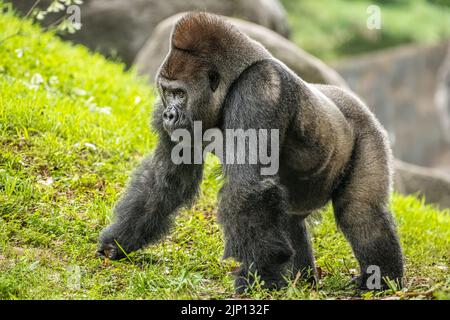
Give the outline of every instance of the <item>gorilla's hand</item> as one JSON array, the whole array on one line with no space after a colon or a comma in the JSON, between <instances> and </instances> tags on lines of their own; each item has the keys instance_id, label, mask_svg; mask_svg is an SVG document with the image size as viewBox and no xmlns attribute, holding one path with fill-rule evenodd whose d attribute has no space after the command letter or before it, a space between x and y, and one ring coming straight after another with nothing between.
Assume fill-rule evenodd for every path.
<instances>
[{"instance_id":1,"label":"gorilla's hand","mask_svg":"<svg viewBox=\"0 0 450 320\"><path fill-rule=\"evenodd\" d=\"M97 251L97 255L102 258L108 258L113 260L117 260L121 259L125 257L123 250L118 246L114 230L114 224L104 230L101 235L99 245Z\"/></svg>"},{"instance_id":2,"label":"gorilla's hand","mask_svg":"<svg viewBox=\"0 0 450 320\"><path fill-rule=\"evenodd\" d=\"M249 270L245 267L241 266L241 268L234 274L235 278L234 282L234 286L236 294L245 294L246 290L252 288L257 278L258 278L261 287L265 289L272 290L276 290L286 286L287 283L285 277L279 272L272 272L269 274L259 274L255 268L250 267Z\"/></svg>"}]
</instances>

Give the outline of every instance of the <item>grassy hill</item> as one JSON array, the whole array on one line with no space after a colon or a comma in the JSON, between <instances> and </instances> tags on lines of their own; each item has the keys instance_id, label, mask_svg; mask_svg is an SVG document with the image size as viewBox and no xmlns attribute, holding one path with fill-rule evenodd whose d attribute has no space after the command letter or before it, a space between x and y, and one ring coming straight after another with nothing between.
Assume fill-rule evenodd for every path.
<instances>
[{"instance_id":1,"label":"grassy hill","mask_svg":"<svg viewBox=\"0 0 450 320\"><path fill-rule=\"evenodd\" d=\"M101 260L94 255L99 232L110 221L111 209L126 182L129 172L155 144L155 137L148 126L154 91L132 72L122 72L124 66L107 61L100 56L89 53L85 48L64 43L49 33L42 33L39 28L8 13L1 13L0 18L0 299L109 299L228 298L233 296L231 272L235 266L233 262L220 260L223 248L220 229L215 222L215 196L219 183L213 172L218 163L213 158L209 161L200 199L192 209L183 211L177 221L173 233L160 244L132 254L129 260L114 262ZM421 297L449 298L450 278L449 274L450 212L440 212L412 197L394 196L392 206L396 216L407 261L406 288L402 291L391 290L380 294L364 293L363 298L389 297L402 298ZM311 226L316 257L322 276L320 285L313 290L303 283L294 283L279 292L267 292L256 287L251 298L350 298L358 295L345 285L356 270L356 262L347 243L335 227L331 212L328 208L323 212L321 224L314 222Z\"/></svg>"}]
</instances>

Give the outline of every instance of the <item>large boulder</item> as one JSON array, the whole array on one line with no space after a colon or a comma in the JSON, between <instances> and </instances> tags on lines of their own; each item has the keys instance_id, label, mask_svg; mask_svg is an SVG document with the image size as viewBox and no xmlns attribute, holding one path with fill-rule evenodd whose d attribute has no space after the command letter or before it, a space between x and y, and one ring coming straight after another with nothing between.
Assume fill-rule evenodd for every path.
<instances>
[{"instance_id":1,"label":"large boulder","mask_svg":"<svg viewBox=\"0 0 450 320\"><path fill-rule=\"evenodd\" d=\"M449 160L450 146L449 130L450 114L446 107L439 107L435 102L435 96L440 82L437 76L447 53L448 43L442 43L434 45L408 45L350 58L336 63L335 68L361 98L365 100L389 132L392 141L395 156L405 161L423 166L440 167L449 170L450 164L445 165L445 159Z\"/></svg>"},{"instance_id":2,"label":"large boulder","mask_svg":"<svg viewBox=\"0 0 450 320\"><path fill-rule=\"evenodd\" d=\"M443 131L444 139L450 144L450 42L447 50L447 54L445 59L438 72L437 81L438 81L437 88L435 96L435 101L437 108L438 113L442 116L440 118ZM448 152L446 159L446 164L450 173L450 152Z\"/></svg>"},{"instance_id":3,"label":"large boulder","mask_svg":"<svg viewBox=\"0 0 450 320\"><path fill-rule=\"evenodd\" d=\"M238 28L242 32L261 43L277 58L283 62L308 82L333 84L339 86L346 87L345 81L332 69L325 64L320 60L307 53L285 38L274 32L262 26L235 18L224 17L230 22ZM146 76L152 81L154 81L158 68L169 50L171 30L183 13L181 13L166 19L157 26L137 56L135 62L139 73Z\"/></svg>"},{"instance_id":4,"label":"large boulder","mask_svg":"<svg viewBox=\"0 0 450 320\"><path fill-rule=\"evenodd\" d=\"M194 10L202 10L224 15L242 18L265 26L285 36L289 35L289 30L284 10L278 0L189 0L85 0L81 8L81 17L82 29L73 35L66 35L64 38L83 44L92 49L97 50L106 55L116 54L129 66L157 24L164 19L180 12ZM21 12L26 13L36 0L8 0ZM42 0L40 7L46 7L52 0ZM49 23L55 20L53 17L43 23Z\"/></svg>"},{"instance_id":5,"label":"large boulder","mask_svg":"<svg viewBox=\"0 0 450 320\"><path fill-rule=\"evenodd\" d=\"M450 208L450 175L438 170L422 167L396 160L395 163L395 175L394 186L396 191L403 194L418 194L425 197L426 202L437 204L441 209Z\"/></svg>"}]
</instances>

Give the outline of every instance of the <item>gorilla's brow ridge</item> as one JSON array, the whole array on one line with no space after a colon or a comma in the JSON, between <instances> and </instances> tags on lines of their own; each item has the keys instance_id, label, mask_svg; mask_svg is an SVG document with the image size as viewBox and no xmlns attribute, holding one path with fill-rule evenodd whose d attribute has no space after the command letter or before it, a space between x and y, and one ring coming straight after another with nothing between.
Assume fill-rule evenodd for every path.
<instances>
[{"instance_id":1,"label":"gorilla's brow ridge","mask_svg":"<svg viewBox=\"0 0 450 320\"><path fill-rule=\"evenodd\" d=\"M166 80L173 81L177 80L176 78L172 77L171 77L165 73L162 73L165 71L161 71L160 73L160 77L164 78Z\"/></svg>"},{"instance_id":2,"label":"gorilla's brow ridge","mask_svg":"<svg viewBox=\"0 0 450 320\"><path fill-rule=\"evenodd\" d=\"M173 49L180 51L187 54L191 55L195 57L199 57L201 56L198 52L197 50L191 49L187 49L178 47L173 44Z\"/></svg>"}]
</instances>

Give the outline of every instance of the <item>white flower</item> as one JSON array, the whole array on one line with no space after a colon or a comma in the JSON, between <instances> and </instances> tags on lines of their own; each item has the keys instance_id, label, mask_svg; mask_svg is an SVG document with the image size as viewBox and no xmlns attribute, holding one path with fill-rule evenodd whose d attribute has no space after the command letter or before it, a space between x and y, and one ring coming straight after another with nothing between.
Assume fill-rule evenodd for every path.
<instances>
[{"instance_id":1,"label":"white flower","mask_svg":"<svg viewBox=\"0 0 450 320\"><path fill-rule=\"evenodd\" d=\"M135 96L134 100L134 104L136 105L140 103L142 100L140 96Z\"/></svg>"},{"instance_id":2,"label":"white flower","mask_svg":"<svg viewBox=\"0 0 450 320\"><path fill-rule=\"evenodd\" d=\"M19 59L23 57L23 49L19 48L20 49L16 49L15 52L18 59L19 57Z\"/></svg>"},{"instance_id":3,"label":"white flower","mask_svg":"<svg viewBox=\"0 0 450 320\"><path fill-rule=\"evenodd\" d=\"M30 81L32 86L37 87L41 85L44 81L43 77L39 73L35 73L32 77Z\"/></svg>"},{"instance_id":4,"label":"white flower","mask_svg":"<svg viewBox=\"0 0 450 320\"><path fill-rule=\"evenodd\" d=\"M38 183L43 185L48 186L52 184L53 184L54 181L52 177L48 177L47 179L43 180L42 179L37 181Z\"/></svg>"},{"instance_id":5,"label":"white flower","mask_svg":"<svg viewBox=\"0 0 450 320\"><path fill-rule=\"evenodd\" d=\"M79 88L73 88L72 92L76 95L79 96L84 96L88 93L84 90Z\"/></svg>"},{"instance_id":6,"label":"white flower","mask_svg":"<svg viewBox=\"0 0 450 320\"><path fill-rule=\"evenodd\" d=\"M94 144L87 142L83 144L85 145L84 146L95 151L96 150L97 150L96 146Z\"/></svg>"},{"instance_id":7,"label":"white flower","mask_svg":"<svg viewBox=\"0 0 450 320\"><path fill-rule=\"evenodd\" d=\"M108 115L111 115L111 107L94 107L91 111L100 113Z\"/></svg>"},{"instance_id":8,"label":"white flower","mask_svg":"<svg viewBox=\"0 0 450 320\"><path fill-rule=\"evenodd\" d=\"M49 79L49 84L51 85L55 85L59 84L59 80L57 76L51 76Z\"/></svg>"}]
</instances>

